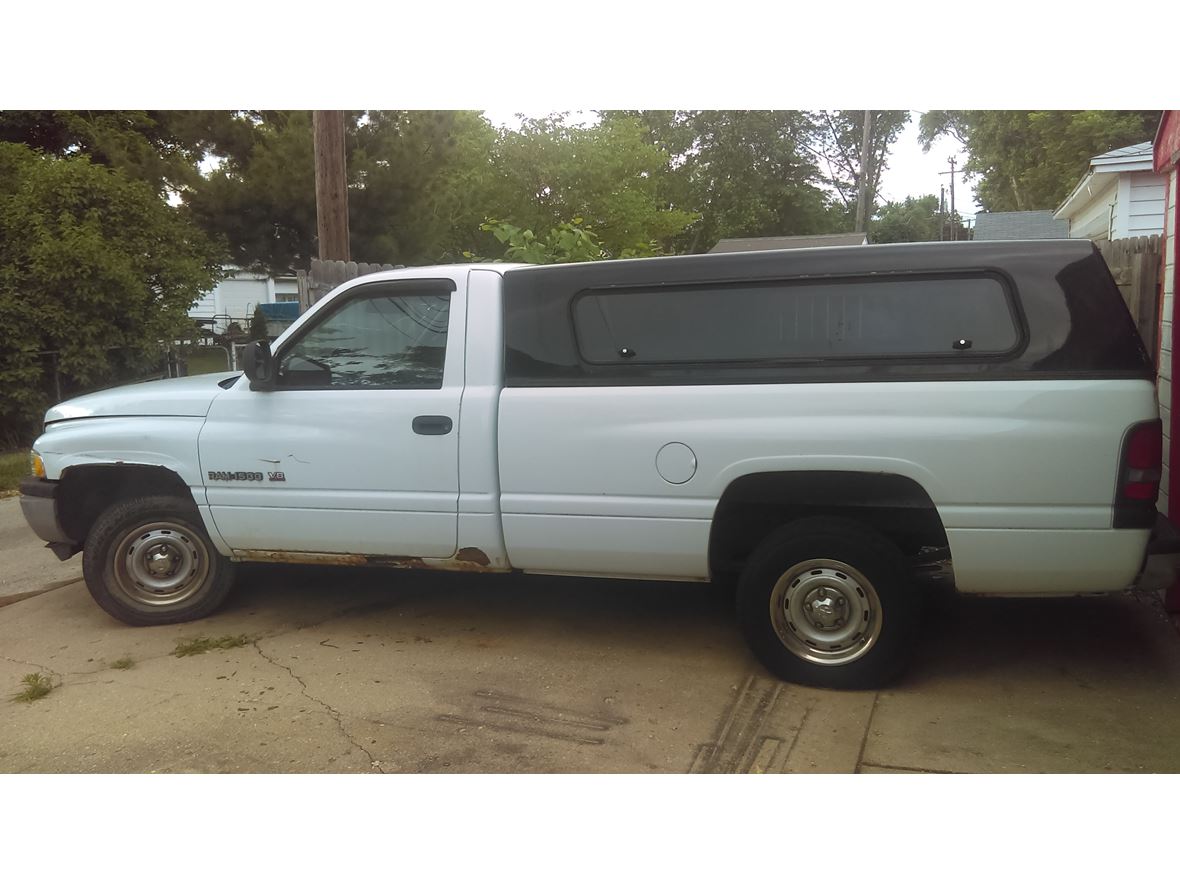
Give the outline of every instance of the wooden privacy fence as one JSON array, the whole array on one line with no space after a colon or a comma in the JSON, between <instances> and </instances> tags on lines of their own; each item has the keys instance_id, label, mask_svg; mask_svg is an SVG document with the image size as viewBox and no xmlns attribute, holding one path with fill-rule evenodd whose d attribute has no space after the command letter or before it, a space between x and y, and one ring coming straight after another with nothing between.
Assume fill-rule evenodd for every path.
<instances>
[{"instance_id":1,"label":"wooden privacy fence","mask_svg":"<svg viewBox=\"0 0 1180 885\"><path fill-rule=\"evenodd\" d=\"M1159 314L1161 251L1160 236L1154 235L1149 237L1137 237L1101 242L1099 248L1110 269L1151 356L1155 360L1159 342Z\"/></svg>"},{"instance_id":2,"label":"wooden privacy fence","mask_svg":"<svg viewBox=\"0 0 1180 885\"><path fill-rule=\"evenodd\" d=\"M305 311L338 285L362 275L400 268L405 265L379 264L337 261L324 261L312 259L309 271L296 271L300 308L300 313Z\"/></svg>"}]
</instances>

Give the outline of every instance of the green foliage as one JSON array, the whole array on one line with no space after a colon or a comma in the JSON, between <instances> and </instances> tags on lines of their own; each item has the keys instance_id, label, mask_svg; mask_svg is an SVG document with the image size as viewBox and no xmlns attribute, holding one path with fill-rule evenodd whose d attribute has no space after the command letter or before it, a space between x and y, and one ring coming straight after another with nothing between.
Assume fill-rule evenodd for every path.
<instances>
[{"instance_id":1,"label":"green foliage","mask_svg":"<svg viewBox=\"0 0 1180 885\"><path fill-rule=\"evenodd\" d=\"M878 244L891 243L920 242L958 239L967 240L967 233L956 212L954 218L942 216L939 211L939 198L933 195L926 195L921 197L907 197L903 202L887 202L878 211L870 226L871 241Z\"/></svg>"},{"instance_id":2,"label":"green foliage","mask_svg":"<svg viewBox=\"0 0 1180 885\"><path fill-rule=\"evenodd\" d=\"M239 149L237 156L223 157L220 165L199 182L185 198L185 210L198 226L228 243L230 261L238 267L286 273L295 268L307 268L315 255L316 221L314 164L311 113L304 111L258 113L248 117L252 127L247 145Z\"/></svg>"},{"instance_id":3,"label":"green foliage","mask_svg":"<svg viewBox=\"0 0 1180 885\"><path fill-rule=\"evenodd\" d=\"M0 141L19 142L51 155L66 157L85 155L94 163L116 169L130 178L145 182L161 195L167 190L182 192L199 180L198 165L209 152L230 153L242 150L249 139L251 124L242 116L230 111L115 111L0 111Z\"/></svg>"},{"instance_id":4,"label":"green foliage","mask_svg":"<svg viewBox=\"0 0 1180 885\"><path fill-rule=\"evenodd\" d=\"M54 687L51 679L43 674L39 673L28 673L22 679L22 683L26 687L21 691L13 696L12 700L16 702L30 703L46 696L52 691Z\"/></svg>"},{"instance_id":5,"label":"green foliage","mask_svg":"<svg viewBox=\"0 0 1180 885\"><path fill-rule=\"evenodd\" d=\"M202 292L211 289L219 277L223 254L208 237L192 226L145 184L80 157L65 159L44 156L23 145L0 142L0 436L27 436L36 430L48 397L43 383L44 351L55 351L64 394L98 384L159 358L158 343L172 338L191 327L186 311Z\"/></svg>"},{"instance_id":6,"label":"green foliage","mask_svg":"<svg viewBox=\"0 0 1180 885\"><path fill-rule=\"evenodd\" d=\"M134 668L136 662L133 658L127 656L117 659L109 665L113 669L126 670Z\"/></svg>"},{"instance_id":7,"label":"green foliage","mask_svg":"<svg viewBox=\"0 0 1180 885\"><path fill-rule=\"evenodd\" d=\"M345 115L351 253L361 261L415 265L452 261L478 244L478 227L495 201L488 196L496 177L488 165L496 132L479 113L470 111L353 111ZM246 116L252 128L245 147L228 156L186 195L186 207L199 226L226 239L235 265L279 274L306 267L317 254L317 233L312 115L306 111L256 112Z\"/></svg>"},{"instance_id":8,"label":"green foliage","mask_svg":"<svg viewBox=\"0 0 1180 885\"><path fill-rule=\"evenodd\" d=\"M180 640L171 654L177 657L191 656L217 649L226 650L234 648L244 647L252 642L253 638L245 634L227 635L218 638L200 637L188 640Z\"/></svg>"},{"instance_id":9,"label":"green foliage","mask_svg":"<svg viewBox=\"0 0 1180 885\"><path fill-rule=\"evenodd\" d=\"M607 111L604 120L631 119L642 127L644 139L667 158L666 166L651 175L655 195L666 205L696 215L696 220L669 243L669 251L695 253L708 251L721 239L735 237L803 235L847 230L851 224L825 188L825 179L815 164L813 146L817 137L816 121L800 111L659 111Z\"/></svg>"},{"instance_id":10,"label":"green foliage","mask_svg":"<svg viewBox=\"0 0 1180 885\"><path fill-rule=\"evenodd\" d=\"M724 237L821 233L848 229L850 216L831 190L832 173L816 167L817 145L860 137L843 120L821 127L819 117L796 111L606 111L594 125L574 125L565 114L522 121L519 131L494 129L481 114L471 111L354 111L346 114L351 252L359 260L418 265L456 260L465 253L489 254L504 246L481 225L486 218L507 219L523 231L550 232L578 217L608 255L702 252ZM208 143L230 145L221 165L184 192L186 209L202 228L227 240L235 265L281 273L306 266L317 252L311 115L307 112L239 112L232 120L249 131L218 132ZM877 170L906 112L880 112Z\"/></svg>"},{"instance_id":11,"label":"green foliage","mask_svg":"<svg viewBox=\"0 0 1180 885\"><path fill-rule=\"evenodd\" d=\"M572 218L582 218L608 255L619 256L643 243L658 251L668 247L696 219L696 213L672 204L660 185L672 159L665 150L651 142L643 125L636 119L607 115L594 126L571 126L561 115L524 121L520 132L500 131L491 160L495 181L489 195L496 210L486 214L508 219L528 230L555 229Z\"/></svg>"},{"instance_id":12,"label":"green foliage","mask_svg":"<svg viewBox=\"0 0 1180 885\"><path fill-rule=\"evenodd\" d=\"M187 375L191 376L203 374L226 372L230 370L228 353L224 348L213 346L194 348L184 356Z\"/></svg>"},{"instance_id":13,"label":"green foliage","mask_svg":"<svg viewBox=\"0 0 1180 885\"><path fill-rule=\"evenodd\" d=\"M261 306L256 306L250 322L248 333L248 338L252 341L269 339L266 318L262 311Z\"/></svg>"},{"instance_id":14,"label":"green foliage","mask_svg":"<svg viewBox=\"0 0 1180 885\"><path fill-rule=\"evenodd\" d=\"M508 217L496 194L500 179L492 162L496 131L478 111L369 111L354 129L349 155L350 205L349 209L352 252L358 260L413 265L452 262L482 242L478 227L487 216Z\"/></svg>"},{"instance_id":15,"label":"green foliage","mask_svg":"<svg viewBox=\"0 0 1180 885\"><path fill-rule=\"evenodd\" d=\"M920 122L920 137L927 150L940 135L948 134L964 144L970 158L964 170L977 179L976 198L985 211L1015 211L1058 208L1084 174L1092 157L1113 149L1152 140L1160 118L1160 111L942 111L925 112Z\"/></svg>"},{"instance_id":16,"label":"green foliage","mask_svg":"<svg viewBox=\"0 0 1180 885\"><path fill-rule=\"evenodd\" d=\"M569 263L600 260L611 257L602 247L593 231L586 227L579 227L583 219L577 218L571 223L563 223L552 229L547 236L538 238L531 229L524 229L506 222L489 221L481 225L481 229L492 233L498 242L505 245L504 259L509 261L536 264ZM483 260L467 252L466 257L476 261Z\"/></svg>"},{"instance_id":17,"label":"green foliage","mask_svg":"<svg viewBox=\"0 0 1180 885\"><path fill-rule=\"evenodd\" d=\"M26 449L0 454L0 497L5 497L7 493L15 493L21 480L31 474L30 452Z\"/></svg>"},{"instance_id":18,"label":"green foliage","mask_svg":"<svg viewBox=\"0 0 1180 885\"><path fill-rule=\"evenodd\" d=\"M858 199L865 114L863 110L824 111L814 115L817 149L827 168L827 182L835 189L846 208L854 216ZM870 196L867 214L871 218L876 203L882 173L886 167L889 149L909 120L909 112L897 110L878 110L872 112L872 121L867 169L862 172L867 178L867 190Z\"/></svg>"}]
</instances>

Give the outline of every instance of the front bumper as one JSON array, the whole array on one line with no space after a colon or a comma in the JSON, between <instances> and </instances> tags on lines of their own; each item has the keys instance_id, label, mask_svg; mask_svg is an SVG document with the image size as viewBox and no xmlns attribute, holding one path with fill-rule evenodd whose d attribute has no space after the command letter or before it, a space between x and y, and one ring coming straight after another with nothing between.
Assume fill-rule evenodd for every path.
<instances>
[{"instance_id":1,"label":"front bumper","mask_svg":"<svg viewBox=\"0 0 1180 885\"><path fill-rule=\"evenodd\" d=\"M58 518L56 497L59 483L34 477L28 477L20 482L20 501L23 514L28 524L36 535L51 544L74 544L73 540L64 531Z\"/></svg>"}]
</instances>

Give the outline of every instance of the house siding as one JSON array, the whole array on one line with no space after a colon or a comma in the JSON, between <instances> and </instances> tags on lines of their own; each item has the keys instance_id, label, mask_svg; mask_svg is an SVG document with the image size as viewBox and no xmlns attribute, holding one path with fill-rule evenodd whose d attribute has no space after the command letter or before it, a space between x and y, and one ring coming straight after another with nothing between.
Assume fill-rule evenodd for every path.
<instances>
[{"instance_id":1,"label":"house siding","mask_svg":"<svg viewBox=\"0 0 1180 885\"><path fill-rule=\"evenodd\" d=\"M1124 235L1129 237L1159 235L1163 234L1167 184L1167 177L1151 173L1143 173L1130 176L1128 222Z\"/></svg>"},{"instance_id":2,"label":"house siding","mask_svg":"<svg viewBox=\"0 0 1180 885\"><path fill-rule=\"evenodd\" d=\"M1159 176L1167 185L1161 184L1164 205L1163 244L1164 266L1162 295L1158 393L1164 435L1163 458L1163 475L1158 506L1160 511L1169 516L1169 496L1171 472L1172 405L1171 398L1173 371L1173 308L1175 300L1176 254L1176 239L1177 171L1174 167L1167 177Z\"/></svg>"},{"instance_id":3,"label":"house siding","mask_svg":"<svg viewBox=\"0 0 1180 885\"><path fill-rule=\"evenodd\" d=\"M298 300L298 282L292 277L274 278L239 270L221 282L210 292L204 294L188 311L188 315L196 319L207 319L220 318L213 328L216 333L223 333L231 320L246 328L258 303Z\"/></svg>"},{"instance_id":4,"label":"house siding","mask_svg":"<svg viewBox=\"0 0 1180 885\"><path fill-rule=\"evenodd\" d=\"M1100 240L1111 238L1111 208L1117 201L1118 185L1117 181L1113 181L1096 194L1070 218L1070 237Z\"/></svg>"},{"instance_id":5,"label":"house siding","mask_svg":"<svg viewBox=\"0 0 1180 885\"><path fill-rule=\"evenodd\" d=\"M212 317L217 313L216 304L216 289L205 293L195 302L188 312L190 317Z\"/></svg>"}]
</instances>

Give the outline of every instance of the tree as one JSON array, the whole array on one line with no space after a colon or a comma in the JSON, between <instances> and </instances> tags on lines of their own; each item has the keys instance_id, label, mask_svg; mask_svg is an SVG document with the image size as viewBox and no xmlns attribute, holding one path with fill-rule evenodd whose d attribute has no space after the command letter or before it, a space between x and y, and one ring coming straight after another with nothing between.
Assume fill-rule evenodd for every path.
<instances>
[{"instance_id":1,"label":"tree","mask_svg":"<svg viewBox=\"0 0 1180 885\"><path fill-rule=\"evenodd\" d=\"M480 227L491 234L505 247L504 257L507 261L537 264L570 263L601 260L612 257L600 244L596 235L590 228L581 226L584 219L576 218L571 222L563 223L550 230L546 236L539 237L531 230L521 228L506 222L488 221ZM473 261L486 261L469 253L466 257Z\"/></svg>"},{"instance_id":2,"label":"tree","mask_svg":"<svg viewBox=\"0 0 1180 885\"><path fill-rule=\"evenodd\" d=\"M250 121L245 115L227 111L65 111L0 111L0 141L22 143L48 154L61 157L86 156L94 163L116 169L133 179L143 181L161 195L168 191L183 194L200 179L199 166L208 154L235 155L248 148L251 131Z\"/></svg>"},{"instance_id":3,"label":"tree","mask_svg":"<svg viewBox=\"0 0 1180 885\"><path fill-rule=\"evenodd\" d=\"M310 111L262 112L249 116L251 128L248 147L226 158L185 196L185 211L197 226L226 242L230 260L235 266L284 274L298 267L307 268L315 254L316 224L313 147Z\"/></svg>"},{"instance_id":4,"label":"tree","mask_svg":"<svg viewBox=\"0 0 1180 885\"><path fill-rule=\"evenodd\" d=\"M1058 208L1086 171L1090 158L1110 150L1152 140L1159 121L1160 111L984 111L942 110L923 113L920 123L920 139L927 150L940 135L949 135L965 146L969 159L963 171L978 179L975 198L986 211L1015 211Z\"/></svg>"},{"instance_id":5,"label":"tree","mask_svg":"<svg viewBox=\"0 0 1180 885\"><path fill-rule=\"evenodd\" d=\"M506 208L495 199L496 173L491 161L495 151L496 131L481 114L473 111L369 111L354 129L354 145L349 158L349 174L354 186L350 195L350 220L354 253L364 260L408 264L444 263L455 260L484 241L478 227L490 214L501 218Z\"/></svg>"},{"instance_id":6,"label":"tree","mask_svg":"<svg viewBox=\"0 0 1180 885\"><path fill-rule=\"evenodd\" d=\"M496 132L479 113L468 111L355 111L345 114L351 250L358 260L383 263L428 264L457 260L463 252L483 242L478 226L489 215L503 211L490 196L494 175L489 165ZM310 112L303 111L252 113L249 148L227 158L186 196L186 205L195 221L205 229L225 238L236 265L282 274L307 265L317 255L313 141Z\"/></svg>"},{"instance_id":7,"label":"tree","mask_svg":"<svg viewBox=\"0 0 1180 885\"><path fill-rule=\"evenodd\" d=\"M186 312L198 297L217 283L224 256L214 243L157 195L150 186L81 156L65 158L48 157L21 144L0 143L0 423L9 438L31 435L49 398L43 383L42 352L55 352L64 395L102 382L159 357L159 344L192 328Z\"/></svg>"},{"instance_id":8,"label":"tree","mask_svg":"<svg viewBox=\"0 0 1180 885\"><path fill-rule=\"evenodd\" d=\"M605 111L605 118L623 117L635 119L643 126L645 139L668 156L667 166L656 179L656 190L666 204L697 214L699 218L672 241L675 252L707 252L721 239L733 237L780 236L830 232L846 229L846 220L822 186L823 178L815 164L810 146L815 139L815 123L806 113L795 111L655 111Z\"/></svg>"},{"instance_id":9,"label":"tree","mask_svg":"<svg viewBox=\"0 0 1180 885\"><path fill-rule=\"evenodd\" d=\"M855 212L862 173L865 177L865 188L868 198L866 205L866 217L872 217L879 193L881 176L887 165L889 150L909 120L909 112L900 110L871 111L872 120L867 169L861 170L861 154L865 115L865 110L841 110L837 111L822 111L815 115L815 153L822 159L827 170L826 181L836 192L848 212Z\"/></svg>"},{"instance_id":10,"label":"tree","mask_svg":"<svg viewBox=\"0 0 1180 885\"><path fill-rule=\"evenodd\" d=\"M495 182L488 195L492 200L488 214L526 229L550 230L577 216L592 229L604 249L614 256L640 247L665 252L694 219L694 213L669 202L661 182L671 159L665 150L651 143L640 121L624 116L604 116L596 125L585 127L568 124L562 115L524 121L519 132L500 131L491 160Z\"/></svg>"},{"instance_id":11,"label":"tree","mask_svg":"<svg viewBox=\"0 0 1180 885\"><path fill-rule=\"evenodd\" d=\"M900 243L958 239L963 240L968 238L956 211L955 217L945 216L939 211L939 198L933 194L920 197L907 197L901 202L887 202L878 211L872 222L872 243Z\"/></svg>"}]
</instances>

